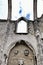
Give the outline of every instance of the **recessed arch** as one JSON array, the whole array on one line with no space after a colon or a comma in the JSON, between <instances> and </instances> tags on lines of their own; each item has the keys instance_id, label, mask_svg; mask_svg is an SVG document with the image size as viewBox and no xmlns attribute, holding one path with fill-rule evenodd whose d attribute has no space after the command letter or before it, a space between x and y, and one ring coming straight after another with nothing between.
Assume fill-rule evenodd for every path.
<instances>
[{"instance_id":1,"label":"recessed arch","mask_svg":"<svg viewBox=\"0 0 43 65\"><path fill-rule=\"evenodd\" d=\"M7 49L6 52L7 50L6 54L9 55L10 50L14 47L16 46L17 42L19 42L24 41L26 45L30 48L31 48L32 52L33 50L34 55L36 55L35 49L34 48L31 44L30 42L23 40L20 40L16 41L10 44Z\"/></svg>"},{"instance_id":2,"label":"recessed arch","mask_svg":"<svg viewBox=\"0 0 43 65\"><path fill-rule=\"evenodd\" d=\"M16 42L15 41L15 45L14 43L10 45L7 51L8 51L8 59L9 61L9 56L11 53L12 49L17 48L15 47L19 46L18 48L21 46L19 45L27 46L25 47L29 48L34 56L34 60L35 59L36 63L35 61L36 64L37 65L37 63L37 62L36 59L37 61L36 56L36 54L34 49L31 44L28 43L28 42L24 40L20 40ZM8 63L6 64L8 65Z\"/></svg>"}]
</instances>

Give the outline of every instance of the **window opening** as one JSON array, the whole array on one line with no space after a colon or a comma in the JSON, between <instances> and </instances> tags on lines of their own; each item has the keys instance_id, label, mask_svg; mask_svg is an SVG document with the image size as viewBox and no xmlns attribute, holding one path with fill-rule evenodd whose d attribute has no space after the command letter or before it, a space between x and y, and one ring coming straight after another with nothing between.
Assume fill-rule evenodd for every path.
<instances>
[{"instance_id":1,"label":"window opening","mask_svg":"<svg viewBox=\"0 0 43 65\"><path fill-rule=\"evenodd\" d=\"M41 15L43 14L43 0L37 0L37 14L38 18L42 16Z\"/></svg>"},{"instance_id":2,"label":"window opening","mask_svg":"<svg viewBox=\"0 0 43 65\"><path fill-rule=\"evenodd\" d=\"M17 25L17 29L16 33L28 33L27 30L27 23L25 21L21 20Z\"/></svg>"}]
</instances>

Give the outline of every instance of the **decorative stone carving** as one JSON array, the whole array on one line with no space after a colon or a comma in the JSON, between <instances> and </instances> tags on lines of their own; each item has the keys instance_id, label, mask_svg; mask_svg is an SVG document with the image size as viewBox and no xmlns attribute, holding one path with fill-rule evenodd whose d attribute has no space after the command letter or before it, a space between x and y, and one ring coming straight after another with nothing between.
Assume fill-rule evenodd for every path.
<instances>
[{"instance_id":1,"label":"decorative stone carving","mask_svg":"<svg viewBox=\"0 0 43 65\"><path fill-rule=\"evenodd\" d=\"M24 65L24 61L20 59L19 61L18 59L18 65Z\"/></svg>"},{"instance_id":2,"label":"decorative stone carving","mask_svg":"<svg viewBox=\"0 0 43 65\"><path fill-rule=\"evenodd\" d=\"M5 61L6 63L7 56L8 55L4 54Z\"/></svg>"},{"instance_id":3,"label":"decorative stone carving","mask_svg":"<svg viewBox=\"0 0 43 65\"><path fill-rule=\"evenodd\" d=\"M29 26L28 24L29 28L28 26L29 29L28 30L30 34L34 34L34 30L32 22L29 22Z\"/></svg>"},{"instance_id":4,"label":"decorative stone carving","mask_svg":"<svg viewBox=\"0 0 43 65\"><path fill-rule=\"evenodd\" d=\"M25 49L27 50L24 50L24 55L27 56L29 55L29 50Z\"/></svg>"}]
</instances>

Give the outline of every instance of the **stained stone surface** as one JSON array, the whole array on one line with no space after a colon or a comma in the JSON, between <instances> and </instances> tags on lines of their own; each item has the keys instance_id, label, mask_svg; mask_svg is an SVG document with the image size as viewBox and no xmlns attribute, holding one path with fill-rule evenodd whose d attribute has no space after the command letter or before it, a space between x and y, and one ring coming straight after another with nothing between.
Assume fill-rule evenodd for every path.
<instances>
[{"instance_id":1,"label":"stained stone surface","mask_svg":"<svg viewBox=\"0 0 43 65\"><path fill-rule=\"evenodd\" d=\"M15 44L17 41L23 40L26 41L27 44L28 44L28 46L31 45L34 49L35 50L35 55L37 59L37 65L43 65L43 53L42 53L42 49L43 49L43 39L40 38L43 37L41 34L41 33L43 34L43 26L41 20L40 20L40 23L41 23L42 27L38 26L39 29L38 31L39 31L38 33L39 33L39 35L37 33L34 32L38 32L34 30L34 25L31 22L30 25L28 26L30 30L29 30L29 33L27 35L23 35L23 34L22 35L19 35L19 34L15 34L14 30L15 30L15 24L13 22L11 23L10 22L2 22L2 21L0 21L0 65L7 65L8 62L7 62L9 57L9 51L10 51L10 49L12 49L15 46ZM41 30L42 29L42 31L40 32L39 30ZM36 34L36 36L35 35ZM39 24L38 24L39 25ZM37 26L37 25L36 26ZM37 35L38 35L38 36ZM28 42L28 43L27 42ZM21 48L22 49L22 48ZM5 55L5 56L4 56Z\"/></svg>"}]
</instances>

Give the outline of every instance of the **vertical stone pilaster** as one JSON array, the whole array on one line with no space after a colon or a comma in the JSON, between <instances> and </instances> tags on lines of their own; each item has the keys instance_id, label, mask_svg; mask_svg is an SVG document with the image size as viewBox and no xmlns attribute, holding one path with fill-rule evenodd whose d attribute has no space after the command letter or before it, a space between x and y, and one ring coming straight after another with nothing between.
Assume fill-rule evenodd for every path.
<instances>
[{"instance_id":1,"label":"vertical stone pilaster","mask_svg":"<svg viewBox=\"0 0 43 65\"><path fill-rule=\"evenodd\" d=\"M7 24L6 30L4 38L3 47L3 51L2 60L2 64L0 65L7 65L5 61L4 52L6 45L9 35L11 22L10 23L11 17L11 10L12 6L11 8L12 4L11 6L11 0L8 0L8 13Z\"/></svg>"},{"instance_id":2,"label":"vertical stone pilaster","mask_svg":"<svg viewBox=\"0 0 43 65\"><path fill-rule=\"evenodd\" d=\"M37 0L34 0L34 22L33 27L34 25L34 31L37 42L38 51L37 58L37 65L42 65L40 58L41 60L41 33L38 25L37 18Z\"/></svg>"},{"instance_id":3,"label":"vertical stone pilaster","mask_svg":"<svg viewBox=\"0 0 43 65\"><path fill-rule=\"evenodd\" d=\"M36 20L34 23L34 32L36 37L38 50L37 59L37 65L42 65L41 58L41 49L42 51L41 45L42 41L41 43L41 33L39 28L38 23Z\"/></svg>"}]
</instances>

